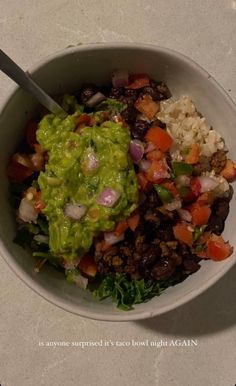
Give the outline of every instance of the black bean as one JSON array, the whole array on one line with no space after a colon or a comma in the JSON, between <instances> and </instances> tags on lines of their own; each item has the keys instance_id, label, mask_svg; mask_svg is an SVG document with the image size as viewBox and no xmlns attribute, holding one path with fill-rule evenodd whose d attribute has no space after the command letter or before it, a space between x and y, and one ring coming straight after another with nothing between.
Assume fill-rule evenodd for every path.
<instances>
[{"instance_id":1,"label":"black bean","mask_svg":"<svg viewBox=\"0 0 236 386\"><path fill-rule=\"evenodd\" d=\"M125 89L124 92L125 97L132 99L134 102L138 97L138 91L134 89Z\"/></svg>"},{"instance_id":2,"label":"black bean","mask_svg":"<svg viewBox=\"0 0 236 386\"><path fill-rule=\"evenodd\" d=\"M219 235L223 232L224 228L224 221L218 216L213 213L214 214L211 214L206 230L209 231L210 231L218 235Z\"/></svg>"},{"instance_id":3,"label":"black bean","mask_svg":"<svg viewBox=\"0 0 236 386\"><path fill-rule=\"evenodd\" d=\"M151 273L152 277L156 280L163 280L167 279L171 277L175 270L175 266L174 263L170 257L165 257L167 258L162 258L156 263L152 269Z\"/></svg>"},{"instance_id":4,"label":"black bean","mask_svg":"<svg viewBox=\"0 0 236 386\"><path fill-rule=\"evenodd\" d=\"M145 239L147 243L152 243L153 241L157 239L157 224L156 224L149 222L145 222Z\"/></svg>"},{"instance_id":5,"label":"black bean","mask_svg":"<svg viewBox=\"0 0 236 386\"><path fill-rule=\"evenodd\" d=\"M223 220L223 221L226 220L227 217L229 213L229 201L226 199L218 199L214 204L213 208L213 212Z\"/></svg>"},{"instance_id":6,"label":"black bean","mask_svg":"<svg viewBox=\"0 0 236 386\"><path fill-rule=\"evenodd\" d=\"M112 87L109 95L110 97L111 98L118 99L123 95L124 89L122 87L116 88L118 87Z\"/></svg>"},{"instance_id":7,"label":"black bean","mask_svg":"<svg viewBox=\"0 0 236 386\"><path fill-rule=\"evenodd\" d=\"M150 126L150 123L144 120L136 120L131 130L133 137L138 139L143 140Z\"/></svg>"},{"instance_id":8,"label":"black bean","mask_svg":"<svg viewBox=\"0 0 236 386\"><path fill-rule=\"evenodd\" d=\"M229 189L226 193L225 191L224 198L225 199L229 201L232 199L234 191L232 186L230 185L229 184Z\"/></svg>"},{"instance_id":9,"label":"black bean","mask_svg":"<svg viewBox=\"0 0 236 386\"><path fill-rule=\"evenodd\" d=\"M195 272L199 270L200 268L200 264L196 262L196 261L192 259L187 259L189 260L184 260L183 263L183 271L188 274L194 273Z\"/></svg>"},{"instance_id":10,"label":"black bean","mask_svg":"<svg viewBox=\"0 0 236 386\"><path fill-rule=\"evenodd\" d=\"M142 269L148 267L149 267L154 264L154 263L161 255L161 249L157 246L153 246L151 245L142 255L140 263L140 268Z\"/></svg>"},{"instance_id":11,"label":"black bean","mask_svg":"<svg viewBox=\"0 0 236 386\"><path fill-rule=\"evenodd\" d=\"M160 99L158 100L162 100L167 99L171 97L171 93L167 86L164 82L157 82L153 80L151 80L150 85L150 87L154 88L160 95Z\"/></svg>"},{"instance_id":12,"label":"black bean","mask_svg":"<svg viewBox=\"0 0 236 386\"><path fill-rule=\"evenodd\" d=\"M173 230L173 226L171 221L166 221L164 222L163 222L157 231L157 233L156 234L159 239L163 241L171 241L175 239L174 237Z\"/></svg>"},{"instance_id":13,"label":"black bean","mask_svg":"<svg viewBox=\"0 0 236 386\"><path fill-rule=\"evenodd\" d=\"M134 108L134 102L135 100L131 98L133 97L127 97L123 95L119 98L119 101L128 106L132 106L130 107Z\"/></svg>"},{"instance_id":14,"label":"black bean","mask_svg":"<svg viewBox=\"0 0 236 386\"><path fill-rule=\"evenodd\" d=\"M96 85L90 84L85 84L80 90L80 91L79 95L81 100L83 104L87 104L86 103L93 95L97 93L98 89Z\"/></svg>"},{"instance_id":15,"label":"black bean","mask_svg":"<svg viewBox=\"0 0 236 386\"><path fill-rule=\"evenodd\" d=\"M137 110L133 107L132 106L128 106L126 109L121 112L121 115L124 120L129 124L131 124L135 122L137 114Z\"/></svg>"},{"instance_id":16,"label":"black bean","mask_svg":"<svg viewBox=\"0 0 236 386\"><path fill-rule=\"evenodd\" d=\"M152 122L152 126L157 126L163 129L167 128L166 127L166 124L160 120L158 119L156 119L156 120Z\"/></svg>"},{"instance_id":17,"label":"black bean","mask_svg":"<svg viewBox=\"0 0 236 386\"><path fill-rule=\"evenodd\" d=\"M163 95L160 93L156 87L146 86L141 90L140 95L145 95L143 94L150 95L153 100L155 101L159 101L163 99Z\"/></svg>"},{"instance_id":18,"label":"black bean","mask_svg":"<svg viewBox=\"0 0 236 386\"><path fill-rule=\"evenodd\" d=\"M167 99L171 97L171 93L165 82L161 82L160 84L157 84L157 90L161 93L163 97L162 99Z\"/></svg>"},{"instance_id":19,"label":"black bean","mask_svg":"<svg viewBox=\"0 0 236 386\"><path fill-rule=\"evenodd\" d=\"M191 250L187 245L183 244L178 243L180 244L178 244L177 253L181 256L182 256L183 259L192 259L192 255Z\"/></svg>"}]
</instances>

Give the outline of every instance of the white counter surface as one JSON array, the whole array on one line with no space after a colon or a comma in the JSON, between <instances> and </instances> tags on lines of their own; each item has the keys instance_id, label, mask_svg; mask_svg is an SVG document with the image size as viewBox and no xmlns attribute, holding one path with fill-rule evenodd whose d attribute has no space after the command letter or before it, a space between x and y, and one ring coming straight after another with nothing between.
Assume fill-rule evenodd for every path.
<instances>
[{"instance_id":1,"label":"white counter surface","mask_svg":"<svg viewBox=\"0 0 236 386\"><path fill-rule=\"evenodd\" d=\"M235 386L236 379L236 267L213 287L193 301L165 315L144 321L123 323L96 322L70 314L45 301L22 283L11 271L1 257L0 269L0 386L70 386L74 385L97 386L115 385L159 386ZM45 56L70 45L117 41L151 43L175 49L191 57L215 77L236 102L236 1L224 0L82 0L0 0L0 47L26 69ZM0 103L14 84L0 72ZM48 342L77 342L78 347L44 347ZM82 342L99 342L97 347L82 347ZM105 348L104 341L111 341Z\"/></svg>"}]
</instances>

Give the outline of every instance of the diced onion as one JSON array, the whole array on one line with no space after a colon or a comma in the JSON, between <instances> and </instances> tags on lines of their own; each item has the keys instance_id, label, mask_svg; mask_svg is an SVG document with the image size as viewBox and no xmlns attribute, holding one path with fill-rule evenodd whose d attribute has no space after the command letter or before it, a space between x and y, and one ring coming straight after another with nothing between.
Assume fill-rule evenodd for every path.
<instances>
[{"instance_id":1,"label":"diced onion","mask_svg":"<svg viewBox=\"0 0 236 386\"><path fill-rule=\"evenodd\" d=\"M182 204L181 200L178 198L175 199L171 201L171 202L164 205L165 209L169 210L170 211L176 210L181 208Z\"/></svg>"},{"instance_id":2,"label":"diced onion","mask_svg":"<svg viewBox=\"0 0 236 386\"><path fill-rule=\"evenodd\" d=\"M178 209L177 211L181 220L188 222L191 222L192 218L192 217L191 213L187 210L183 209Z\"/></svg>"},{"instance_id":3,"label":"diced onion","mask_svg":"<svg viewBox=\"0 0 236 386\"><path fill-rule=\"evenodd\" d=\"M189 176L185 175L181 175L179 176L175 179L175 183L177 187L188 186L190 185L190 181L191 181Z\"/></svg>"},{"instance_id":4,"label":"diced onion","mask_svg":"<svg viewBox=\"0 0 236 386\"><path fill-rule=\"evenodd\" d=\"M74 281L77 286L82 289L86 289L86 288L88 284L88 279L81 275L81 274L79 275L75 275L74 277Z\"/></svg>"},{"instance_id":5,"label":"diced onion","mask_svg":"<svg viewBox=\"0 0 236 386\"><path fill-rule=\"evenodd\" d=\"M156 170L153 174L153 178L155 181L161 179L169 178L170 177L170 173L169 175L168 171L164 170Z\"/></svg>"},{"instance_id":6,"label":"diced onion","mask_svg":"<svg viewBox=\"0 0 236 386\"><path fill-rule=\"evenodd\" d=\"M114 233L116 232L105 232L104 234L104 238L107 244L112 245L118 242L123 240L124 238L124 233L118 236Z\"/></svg>"},{"instance_id":7,"label":"diced onion","mask_svg":"<svg viewBox=\"0 0 236 386\"><path fill-rule=\"evenodd\" d=\"M64 210L64 214L65 216L74 220L79 220L84 216L87 211L87 207L85 205L77 203L76 204L72 203L69 203L65 205Z\"/></svg>"},{"instance_id":8,"label":"diced onion","mask_svg":"<svg viewBox=\"0 0 236 386\"><path fill-rule=\"evenodd\" d=\"M142 158L144 154L144 146L141 141L137 140L131 140L129 146L129 152L131 157L133 161L133 162L138 163Z\"/></svg>"},{"instance_id":9,"label":"diced onion","mask_svg":"<svg viewBox=\"0 0 236 386\"><path fill-rule=\"evenodd\" d=\"M117 113L111 117L111 121L115 122L116 123L122 122L122 118L120 114L118 113Z\"/></svg>"},{"instance_id":10,"label":"diced onion","mask_svg":"<svg viewBox=\"0 0 236 386\"><path fill-rule=\"evenodd\" d=\"M153 143L149 142L148 142L146 146L145 145L144 153L147 153L152 151L156 149L156 147Z\"/></svg>"},{"instance_id":11,"label":"diced onion","mask_svg":"<svg viewBox=\"0 0 236 386\"><path fill-rule=\"evenodd\" d=\"M64 259L62 264L65 269L68 270L74 270L78 265L81 260L81 256L80 256L75 259L71 260Z\"/></svg>"},{"instance_id":12,"label":"diced onion","mask_svg":"<svg viewBox=\"0 0 236 386\"><path fill-rule=\"evenodd\" d=\"M104 100L106 99L105 95L100 92L98 92L95 94L90 98L89 99L86 103L87 106L91 108L94 107L100 103Z\"/></svg>"},{"instance_id":13,"label":"diced onion","mask_svg":"<svg viewBox=\"0 0 236 386\"><path fill-rule=\"evenodd\" d=\"M90 170L97 169L98 165L98 159L94 151L90 151L92 152L88 152L86 162L87 160L87 165L86 165L88 170Z\"/></svg>"},{"instance_id":14,"label":"diced onion","mask_svg":"<svg viewBox=\"0 0 236 386\"><path fill-rule=\"evenodd\" d=\"M128 72L129 71L120 69L121 70L116 70L112 75L112 85L117 88L122 87L128 86L129 76Z\"/></svg>"},{"instance_id":15,"label":"diced onion","mask_svg":"<svg viewBox=\"0 0 236 386\"><path fill-rule=\"evenodd\" d=\"M38 234L34 236L34 240L39 243L48 244L49 242L49 237L46 235Z\"/></svg>"},{"instance_id":16,"label":"diced onion","mask_svg":"<svg viewBox=\"0 0 236 386\"><path fill-rule=\"evenodd\" d=\"M56 177L47 176L46 179L46 183L47 181L48 185L53 186L57 186L61 185L63 181Z\"/></svg>"},{"instance_id":17,"label":"diced onion","mask_svg":"<svg viewBox=\"0 0 236 386\"><path fill-rule=\"evenodd\" d=\"M105 188L101 193L97 199L97 203L103 206L110 207L114 206L117 201L118 201L120 197L120 193L113 189L109 188Z\"/></svg>"},{"instance_id":18,"label":"diced onion","mask_svg":"<svg viewBox=\"0 0 236 386\"><path fill-rule=\"evenodd\" d=\"M218 180L208 176L202 176L198 178L201 186L201 193L207 192L208 191L213 190L219 185L219 181Z\"/></svg>"},{"instance_id":19,"label":"diced onion","mask_svg":"<svg viewBox=\"0 0 236 386\"><path fill-rule=\"evenodd\" d=\"M144 159L142 159L139 164L139 167L140 171L147 172L151 165L151 161Z\"/></svg>"},{"instance_id":20,"label":"diced onion","mask_svg":"<svg viewBox=\"0 0 236 386\"><path fill-rule=\"evenodd\" d=\"M32 223L32 222L36 222L38 215L37 211L35 210L34 205L32 200L27 200L27 198L23 198L20 203L19 209L18 212L19 217L22 221Z\"/></svg>"}]
</instances>

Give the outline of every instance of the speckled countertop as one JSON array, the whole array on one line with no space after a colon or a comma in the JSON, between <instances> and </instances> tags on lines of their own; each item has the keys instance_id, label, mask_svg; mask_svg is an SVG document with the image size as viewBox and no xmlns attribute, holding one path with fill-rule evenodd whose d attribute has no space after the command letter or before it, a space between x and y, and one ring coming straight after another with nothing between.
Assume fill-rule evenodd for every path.
<instances>
[{"instance_id":1,"label":"speckled countertop","mask_svg":"<svg viewBox=\"0 0 236 386\"><path fill-rule=\"evenodd\" d=\"M99 386L113 385L160 386L232 386L236 384L236 267L232 270L214 286L195 300L165 315L144 321L124 323L97 322L72 315L46 302L24 285L10 270L2 259L0 261L0 386L70 386L74 385ZM0 46L25 69L46 55L70 45L82 43L118 41L151 43L175 49L189 56L200 64L216 78L236 102L236 1L226 0L99 0L49 0L0 0ZM0 102L12 86L12 82L0 73ZM70 342L70 347L46 347L46 342ZM98 342L96 347L82 347L82 342ZM71 341L80 346L71 347ZM109 340L109 347L103 344Z\"/></svg>"}]
</instances>

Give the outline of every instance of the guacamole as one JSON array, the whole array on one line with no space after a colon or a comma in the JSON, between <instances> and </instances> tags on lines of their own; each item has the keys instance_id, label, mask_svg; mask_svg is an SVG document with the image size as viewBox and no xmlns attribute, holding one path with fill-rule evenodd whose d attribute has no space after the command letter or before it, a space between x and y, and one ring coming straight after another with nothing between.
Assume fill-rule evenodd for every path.
<instances>
[{"instance_id":1,"label":"guacamole","mask_svg":"<svg viewBox=\"0 0 236 386\"><path fill-rule=\"evenodd\" d=\"M80 106L76 106L75 113L64 118L50 114L45 116L39 124L37 132L37 139L42 148L48 152L48 161L45 166L45 171L41 171L38 180L43 202L47 205L43 211L49 223L49 245L51 253L57 256L61 256L65 259L72 260L90 249L94 236L98 235L100 231L111 231L117 222L127 217L137 207L138 191L137 180L133 165L128 153L130 138L130 132L123 124L105 120L101 125L85 126L78 133L74 131L79 117L82 111ZM69 204L78 204L86 208L83 216L76 221L65 214L65 207ZM99 198L106 188L116 192L119 198L112 206L105 206L99 203ZM93 113L94 122L98 121L100 113Z\"/></svg>"}]
</instances>

